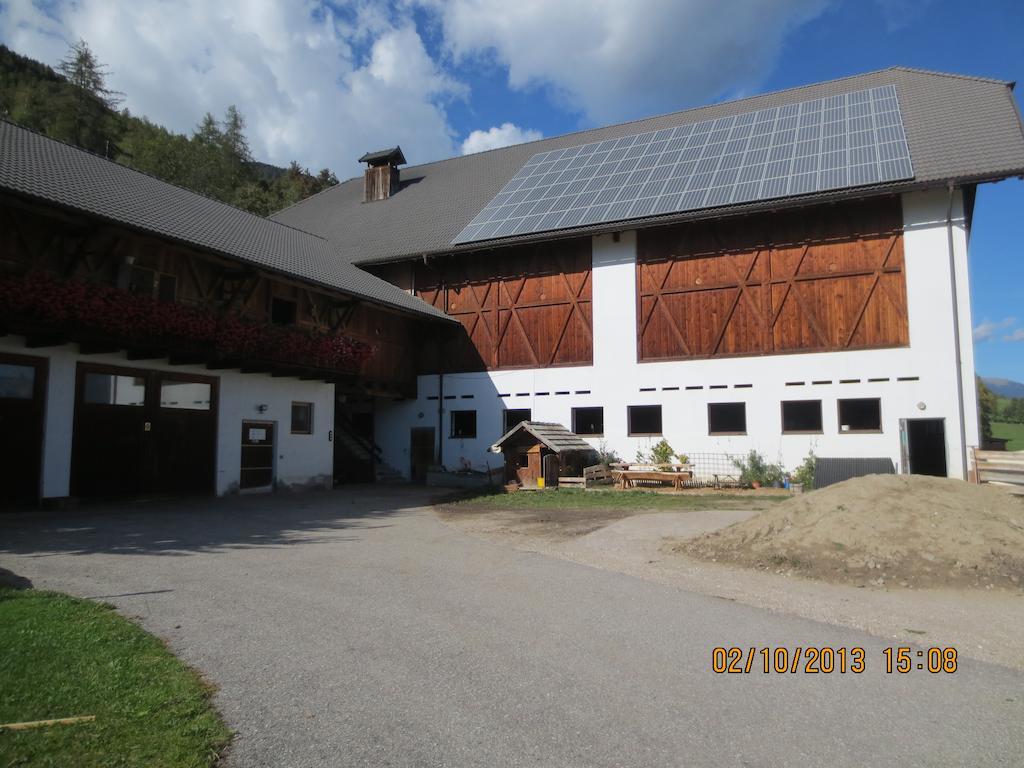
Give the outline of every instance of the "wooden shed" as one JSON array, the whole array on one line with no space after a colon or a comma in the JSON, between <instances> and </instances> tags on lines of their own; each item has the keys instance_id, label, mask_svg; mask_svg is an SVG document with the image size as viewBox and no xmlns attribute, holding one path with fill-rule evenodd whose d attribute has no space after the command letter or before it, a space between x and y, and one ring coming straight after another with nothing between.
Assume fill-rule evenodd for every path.
<instances>
[{"instance_id":1,"label":"wooden shed","mask_svg":"<svg viewBox=\"0 0 1024 768\"><path fill-rule=\"evenodd\" d=\"M505 481L509 483L516 482L525 487L537 487L539 479L543 478L545 487L555 487L559 476L582 476L583 468L596 462L597 454L592 446L560 424L540 422L525 421L518 424L498 440L490 449L493 453L502 453L505 458Z\"/></svg>"}]
</instances>

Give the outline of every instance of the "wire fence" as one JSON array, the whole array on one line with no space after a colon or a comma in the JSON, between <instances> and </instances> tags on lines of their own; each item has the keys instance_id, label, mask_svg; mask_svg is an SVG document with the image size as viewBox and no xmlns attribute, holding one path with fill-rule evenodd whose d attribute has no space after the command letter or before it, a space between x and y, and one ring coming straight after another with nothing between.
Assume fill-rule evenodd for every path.
<instances>
[{"instance_id":1,"label":"wire fence","mask_svg":"<svg viewBox=\"0 0 1024 768\"><path fill-rule=\"evenodd\" d=\"M715 488L740 486L740 470L735 463L746 458L743 454L711 453L690 453L688 456L692 478L683 482L683 487L711 487Z\"/></svg>"},{"instance_id":2,"label":"wire fence","mask_svg":"<svg viewBox=\"0 0 1024 768\"><path fill-rule=\"evenodd\" d=\"M676 487L693 488L724 488L741 486L741 470L736 464L748 458L741 454L713 453L691 453L687 455L688 461L682 464L642 464L631 462L612 465L612 469L630 470L630 485L652 486L664 484L670 477L675 481ZM649 472L652 476L643 477L639 473ZM672 473L680 473L684 478Z\"/></svg>"}]
</instances>

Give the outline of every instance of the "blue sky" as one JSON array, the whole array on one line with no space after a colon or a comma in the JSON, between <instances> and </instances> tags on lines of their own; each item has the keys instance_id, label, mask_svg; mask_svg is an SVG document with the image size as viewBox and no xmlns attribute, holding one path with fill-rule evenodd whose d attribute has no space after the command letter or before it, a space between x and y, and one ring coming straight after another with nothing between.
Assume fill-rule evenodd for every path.
<instances>
[{"instance_id":1,"label":"blue sky","mask_svg":"<svg viewBox=\"0 0 1024 768\"><path fill-rule=\"evenodd\" d=\"M85 38L111 70L111 86L128 94L127 107L180 131L189 131L207 110L220 115L228 104L237 104L245 115L255 155L283 165L293 158L312 168L331 166L343 177L358 172L356 158L364 151L399 143L412 163L887 67L898 64L1024 82L1024 3L891 0L730 0L727 12L719 0L347 0L176 0L136 0L129 4L97 0L0 0L0 42L51 64L59 60L71 39ZM1017 234L1024 207L1024 181L1012 180L980 188L971 245L972 291L978 373L1024 381L1024 249Z\"/></svg>"}]
</instances>

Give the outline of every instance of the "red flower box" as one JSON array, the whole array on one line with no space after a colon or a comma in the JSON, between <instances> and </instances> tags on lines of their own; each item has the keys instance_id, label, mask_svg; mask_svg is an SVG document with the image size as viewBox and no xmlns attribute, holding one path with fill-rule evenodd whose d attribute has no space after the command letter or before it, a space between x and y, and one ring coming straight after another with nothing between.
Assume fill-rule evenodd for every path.
<instances>
[{"instance_id":1,"label":"red flower box","mask_svg":"<svg viewBox=\"0 0 1024 768\"><path fill-rule=\"evenodd\" d=\"M345 336L256 323L237 314L157 299L75 279L61 280L51 274L37 271L18 276L0 275L0 321L26 323L62 332L72 340L86 336L101 336L121 345L200 353L212 360L261 361L355 373L374 352L370 345Z\"/></svg>"}]
</instances>

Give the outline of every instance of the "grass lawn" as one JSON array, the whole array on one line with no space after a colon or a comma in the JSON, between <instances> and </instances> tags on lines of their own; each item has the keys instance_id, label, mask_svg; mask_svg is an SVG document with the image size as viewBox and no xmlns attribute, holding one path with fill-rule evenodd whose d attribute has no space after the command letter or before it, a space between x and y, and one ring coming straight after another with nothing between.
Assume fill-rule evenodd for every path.
<instances>
[{"instance_id":1,"label":"grass lawn","mask_svg":"<svg viewBox=\"0 0 1024 768\"><path fill-rule=\"evenodd\" d=\"M0 724L91 715L96 721L70 725L59 725L16 731L0 730L0 768L20 766L128 767L132 766L189 768L212 765L231 735L210 704L208 687L156 639L105 605L48 592L0 588Z\"/></svg>"},{"instance_id":2,"label":"grass lawn","mask_svg":"<svg viewBox=\"0 0 1024 768\"><path fill-rule=\"evenodd\" d=\"M992 433L994 437L1007 438L1011 441L1007 445L1007 450L1014 451L1019 451L1024 450L1024 424L1020 424L1001 422L992 422Z\"/></svg>"},{"instance_id":3,"label":"grass lawn","mask_svg":"<svg viewBox=\"0 0 1024 768\"><path fill-rule=\"evenodd\" d=\"M453 510L462 506L477 509L523 510L594 509L621 510L644 510L665 511L695 509L738 508L754 509L789 498L788 494L775 495L751 491L732 493L709 493L699 492L674 494L635 490L631 491L564 489L485 494L455 501L450 505Z\"/></svg>"}]
</instances>

